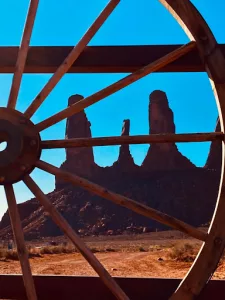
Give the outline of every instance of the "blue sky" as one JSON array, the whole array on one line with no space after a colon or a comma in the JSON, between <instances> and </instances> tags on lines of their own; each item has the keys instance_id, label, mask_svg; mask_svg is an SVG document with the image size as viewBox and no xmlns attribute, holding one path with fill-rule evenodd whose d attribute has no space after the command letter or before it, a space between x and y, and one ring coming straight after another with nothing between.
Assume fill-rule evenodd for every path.
<instances>
[{"instance_id":1,"label":"blue sky","mask_svg":"<svg viewBox=\"0 0 225 300\"><path fill-rule=\"evenodd\" d=\"M212 91L207 77L205 73L173 74L152 74L134 84L96 104L86 110L87 115L92 125L92 136L101 136L120 135L123 119L129 118L131 122L131 134L148 134L148 99L151 92L156 89L160 89L166 92L168 97L170 106L174 112L177 133L186 132L205 132L214 130L217 111ZM103 26L88 45L124 45L159 44L178 44L187 43L188 39L178 24L162 5L156 0L121 0L121 2ZM70 0L40 0L37 16L31 41L31 45L75 45L107 3L107 0L82 0L78 1ZM67 100L70 95L78 93L87 96L125 76L126 74L71 74L65 76L50 95L32 119L36 123L59 111L67 106ZM28 0L9 0L0 2L0 46L12 46L19 45L29 2ZM224 16L225 2L221 0L212 0L198 1L193 1L210 26L219 43L225 43L225 20ZM41 74L35 75L24 75L19 96L17 109L24 111L47 81L51 75ZM191 143L189 144L178 144L179 150L198 166L204 165L209 149L209 143ZM95 161L102 166L110 165L118 158L118 146L112 147L99 147L94 149ZM54 190L54 177L36 169L31 175L45 192ZM0 106L6 105L10 89L12 74L0 74ZM42 139L57 139L64 138L65 130L65 120L42 132ZM59 167L65 158L65 150L45 150L41 158ZM17 183L15 187L18 203L29 199L33 196L22 183ZM131 146L131 151L137 164L141 164L148 148L146 145L136 146ZM0 188L0 217L7 208L3 188Z\"/></svg>"}]
</instances>

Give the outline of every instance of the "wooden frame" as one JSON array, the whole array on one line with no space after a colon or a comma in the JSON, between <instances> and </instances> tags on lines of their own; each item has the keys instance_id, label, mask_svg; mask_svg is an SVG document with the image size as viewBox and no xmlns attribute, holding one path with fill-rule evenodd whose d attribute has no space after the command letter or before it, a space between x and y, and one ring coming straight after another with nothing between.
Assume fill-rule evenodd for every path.
<instances>
[{"instance_id":1,"label":"wooden frame","mask_svg":"<svg viewBox=\"0 0 225 300\"><path fill-rule=\"evenodd\" d=\"M109 291L98 277L72 276L34 275L33 277L38 296L38 300L48 300L52 299L57 300L72 300L74 297L79 300L90 300L90 294L91 296L91 300L115 300L114 296ZM158 300L167 300L182 280L180 279L144 278L125 277L115 277L115 280L132 300L144 300L149 299ZM0 299L21 300L26 300L26 293L23 284L23 280L21 275L0 275ZM224 300L225 290L225 285L223 280L211 280L204 289L197 299L200 300L210 300L214 299L219 300ZM9 289L8 286L13 286L13 289Z\"/></svg>"},{"instance_id":2,"label":"wooden frame","mask_svg":"<svg viewBox=\"0 0 225 300\"><path fill-rule=\"evenodd\" d=\"M0 72L15 71L13 82L7 108L8 120L11 126L21 126L25 139L30 125L39 138L39 132L101 100L136 81L152 72L161 71L201 71L206 70L211 81L219 112L221 129L220 133L165 135L151 135L143 137L138 136L125 138L112 137L108 138L49 141L40 141L34 145L34 153L40 153L42 149L65 147L97 146L111 144L145 143L147 142L158 143L174 141L198 141L221 140L223 151L221 180L217 203L213 219L207 234L181 221L145 206L135 201L112 192L102 187L75 175L64 171L39 160L38 154L32 167L37 167L54 175L125 207L178 229L198 239L203 241L203 245L192 267L170 299L174 300L179 299L190 300L198 296L214 272L225 247L225 216L224 139L225 104L225 72L224 45L218 45L213 35L204 20L189 0L159 0L173 15L191 39L190 43L180 46L146 46L160 51L137 59L132 63L133 58L131 54L127 55L128 59L115 57L109 62L111 58L105 54L102 64L90 55L90 60L84 61L85 56L96 48L86 48L87 44L118 4L120 0L111 0L80 41L73 49L57 48L63 61L52 59L49 64L39 62L41 57L32 56L32 48L28 52L30 39L38 2L37 0L31 0L23 37L17 58L6 55L6 62L0 58ZM35 125L29 120L40 106L65 73L70 72L86 72L89 65L89 72L111 72L134 72L124 78L94 94L76 103L64 110ZM19 180L23 180L28 187L39 200L57 225L63 230L94 269L113 295L118 299L129 300L129 295L121 288L122 280L114 279L88 249L50 202L40 189L27 173L25 168L21 173ZM16 207L16 202L12 182L4 184L4 176L1 176L1 182L5 187L8 205L18 249L19 257L22 268L24 284L28 299L33 300L37 299L31 275L19 217ZM23 72L38 72L42 70L46 72L54 71L53 75L25 112L21 123L21 115L12 117L12 111L16 106L17 97ZM146 48L137 46L129 48L132 53L136 51L146 51ZM52 48L39 48L39 52L48 51ZM7 281L8 276L3 276L0 283ZM17 48L10 48L15 55ZM105 52L105 47L97 49ZM113 47L114 51L119 51L117 47ZM0 48L4 52L8 48ZM120 47L121 51L128 50ZM64 58L64 51L68 51ZM159 290L156 297L160 297ZM189 63L192 58L194 63ZM22 278L17 277L17 282Z\"/></svg>"},{"instance_id":3,"label":"wooden frame","mask_svg":"<svg viewBox=\"0 0 225 300\"><path fill-rule=\"evenodd\" d=\"M106 146L112 145L139 144L162 143L195 142L218 141L224 140L224 134L221 132L215 132L213 133L208 133L174 134L157 134L134 136L120 136L108 137L86 138L74 138L62 140L48 140L42 141L42 149L70 148L77 147L83 147Z\"/></svg>"},{"instance_id":4,"label":"wooden frame","mask_svg":"<svg viewBox=\"0 0 225 300\"><path fill-rule=\"evenodd\" d=\"M189 1L169 0L159 0L170 12L180 24L191 40L196 41L199 52L211 82L218 109L222 133L224 132L225 112L225 59L211 31L202 17L193 5ZM188 274L183 280L174 294L171 298L172 300L189 299L193 299L200 293L204 286L211 277L217 267L220 258L223 252L225 245L225 184L224 171L225 167L224 150L224 142L222 142L222 161L221 178L216 208L208 234L208 238L202 247Z\"/></svg>"},{"instance_id":5,"label":"wooden frame","mask_svg":"<svg viewBox=\"0 0 225 300\"><path fill-rule=\"evenodd\" d=\"M179 44L179 45L138 45L126 46L86 46L83 51L67 72L68 73L132 73L152 62L181 47L183 45ZM54 73L73 48L72 46L30 46L24 70L24 73L32 74L39 73ZM154 72L205 72L204 64L202 62L197 49L193 49L193 50L176 60ZM4 47L0 46L0 73L14 73L16 64L16 60L18 55L19 47ZM220 44L221 51L225 56L225 44Z\"/></svg>"}]
</instances>

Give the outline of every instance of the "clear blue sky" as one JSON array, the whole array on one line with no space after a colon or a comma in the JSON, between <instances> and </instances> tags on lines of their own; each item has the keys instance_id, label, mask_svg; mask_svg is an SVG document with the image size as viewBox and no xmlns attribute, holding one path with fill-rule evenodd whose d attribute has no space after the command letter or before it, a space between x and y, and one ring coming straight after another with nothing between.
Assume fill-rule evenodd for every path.
<instances>
[{"instance_id":1,"label":"clear blue sky","mask_svg":"<svg viewBox=\"0 0 225 300\"><path fill-rule=\"evenodd\" d=\"M217 113L212 90L205 73L179 74L152 74L125 89L87 109L86 113L92 125L92 136L120 135L123 119L131 118L131 134L148 134L148 96L155 89L161 89L167 93L170 106L174 112L177 132L205 132L214 130ZM188 38L173 18L157 0L122 0L119 5L93 39L89 45L176 44L188 42ZM31 45L75 45L106 4L107 0L82 0L78 1L70 0L40 0L38 12L32 38ZM67 106L67 100L70 95L78 93L87 96L126 75L124 74L84 74L80 75L72 74L64 77L32 119L35 123L59 111ZM0 46L12 45L19 45L29 0L8 0L0 2ZM224 16L225 8L225 2L221 0L208 0L200 1L195 0L194 3L206 19L219 43L225 43L225 20ZM24 75L18 101L18 109L24 111L28 105L48 80L51 75ZM204 165L209 149L209 143L178 144L179 150L198 166ZM118 157L118 147L114 147L100 147L94 149L95 161L102 166L111 165ZM48 192L54 190L54 178L46 173L34 170L32 176L44 191ZM0 74L0 106L6 106L12 78L12 74ZM41 133L44 139L57 139L64 138L65 128L65 120ZM65 160L65 150L46 150L42 155L42 159L58 166ZM148 147L144 145L140 146L131 146L132 153L137 164L141 164ZM19 183L15 187L18 202L29 199L33 196L23 184ZM3 188L0 188L0 217L7 208Z\"/></svg>"}]
</instances>

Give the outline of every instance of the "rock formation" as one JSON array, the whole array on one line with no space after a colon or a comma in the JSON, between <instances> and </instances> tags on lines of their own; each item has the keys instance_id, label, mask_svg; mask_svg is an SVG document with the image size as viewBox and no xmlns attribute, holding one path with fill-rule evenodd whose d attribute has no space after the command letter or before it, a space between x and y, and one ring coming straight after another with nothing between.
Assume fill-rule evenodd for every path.
<instances>
[{"instance_id":1,"label":"rock formation","mask_svg":"<svg viewBox=\"0 0 225 300\"><path fill-rule=\"evenodd\" d=\"M222 155L222 145L221 141L213 141L211 144L207 161L206 160L205 168L208 169L215 170L220 172L221 171ZM219 119L217 119L216 129L215 130L216 132L220 132L221 131Z\"/></svg>"},{"instance_id":2,"label":"rock formation","mask_svg":"<svg viewBox=\"0 0 225 300\"><path fill-rule=\"evenodd\" d=\"M95 164L92 147L66 149L66 161L62 164L61 168L84 177L109 189L180 219L192 225L197 226L208 223L211 218L216 201L220 174L219 169L221 150L217 142L213 142L210 149L210 153L205 168L197 168L184 156L178 150L176 144L172 143L155 144L151 145L142 166L136 166L127 144L120 147L118 160L110 167L103 168ZM48 195L49 199L78 233L82 235L119 234L126 232L142 232L148 230L163 229L168 228L163 225L139 215L88 192L78 187L74 187L69 184L57 180L55 190ZM55 236L63 234L40 206L36 198L19 205L19 212L21 217L26 239L39 238L45 236ZM155 91L150 95L149 116L150 133L175 133L175 127L173 113L169 106L166 94L161 91ZM85 112L81 111L67 120L66 131L66 138L72 138L91 137L91 125L86 116ZM0 237L9 238L12 234L8 212L6 212L0 224ZM121 135L129 135L130 121L125 119ZM68 106L84 98L80 94L70 97Z\"/></svg>"},{"instance_id":3,"label":"rock formation","mask_svg":"<svg viewBox=\"0 0 225 300\"><path fill-rule=\"evenodd\" d=\"M123 163L129 162L134 163L133 158L130 153L129 146L130 145L121 145L120 148L118 162ZM121 136L129 136L130 128L130 120L124 120L122 130Z\"/></svg>"},{"instance_id":4,"label":"rock formation","mask_svg":"<svg viewBox=\"0 0 225 300\"><path fill-rule=\"evenodd\" d=\"M113 167L117 167L118 168L124 172L134 172L137 170L137 166L135 164L132 156L130 152L129 145L121 145L119 151L119 155L118 159L113 165ZM130 130L130 120L127 119L123 121L123 124L121 136L129 136Z\"/></svg>"},{"instance_id":5,"label":"rock formation","mask_svg":"<svg viewBox=\"0 0 225 300\"><path fill-rule=\"evenodd\" d=\"M142 167L147 170L163 170L192 169L196 167L185 157L179 152L175 143L161 143L159 144L152 144L149 149L146 157L143 162ZM149 114L149 134L171 133L175 133L174 115L172 111L169 106L168 100L166 95L163 91L156 90L150 95Z\"/></svg>"},{"instance_id":6,"label":"rock formation","mask_svg":"<svg viewBox=\"0 0 225 300\"><path fill-rule=\"evenodd\" d=\"M97 167L94 161L93 151L92 147L78 147L66 149L66 161L62 164L61 168L64 170L75 173L81 176L90 177L94 171ZM66 124L66 130L65 135L66 139L77 138L92 138L91 129L91 124L88 120L84 111L82 111L68 118ZM83 99L83 96L79 95L74 95L69 98L68 103L68 107L79 101ZM61 184L58 180L56 184Z\"/></svg>"}]
</instances>

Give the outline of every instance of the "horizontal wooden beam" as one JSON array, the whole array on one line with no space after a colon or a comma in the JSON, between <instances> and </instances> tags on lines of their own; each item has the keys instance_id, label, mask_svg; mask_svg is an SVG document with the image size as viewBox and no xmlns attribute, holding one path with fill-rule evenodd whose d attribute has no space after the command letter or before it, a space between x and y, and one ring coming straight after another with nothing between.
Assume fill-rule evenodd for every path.
<instances>
[{"instance_id":1,"label":"horizontal wooden beam","mask_svg":"<svg viewBox=\"0 0 225 300\"><path fill-rule=\"evenodd\" d=\"M182 46L180 45L142 45L138 46L87 46L80 56L72 66L68 72L71 73L127 73L134 72L146 65L164 56L170 52ZM29 48L27 60L24 72L27 73L54 73L59 66L67 56L73 47L69 46L33 46ZM203 63L201 61L197 50L193 49L192 51L175 61L162 68L159 72L203 72L205 71ZM19 47L8 47L0 47L0 73L13 73L15 69L18 51ZM225 56L225 44L221 44L220 46Z\"/></svg>"},{"instance_id":2,"label":"horizontal wooden beam","mask_svg":"<svg viewBox=\"0 0 225 300\"><path fill-rule=\"evenodd\" d=\"M215 132L213 133L207 133L173 134L156 134L133 136L120 136L108 137L86 138L76 138L60 140L50 140L42 141L41 144L42 149L66 148L81 147L106 146L112 145L135 144L163 143L192 142L203 142L219 140L223 140L225 135L221 132Z\"/></svg>"},{"instance_id":3,"label":"horizontal wooden beam","mask_svg":"<svg viewBox=\"0 0 225 300\"><path fill-rule=\"evenodd\" d=\"M133 73L127 75L108 86L89 96L77 102L63 110L35 125L39 132L81 111L90 106L128 86L150 74L158 70L181 57L188 53L193 49L196 48L196 43L192 41L187 44L182 46L157 60L147 65ZM37 97L37 103L35 99L28 108L25 114L27 117L27 111L31 110L35 111L37 110L36 106L39 107L39 102Z\"/></svg>"},{"instance_id":4,"label":"horizontal wooden beam","mask_svg":"<svg viewBox=\"0 0 225 300\"><path fill-rule=\"evenodd\" d=\"M35 275L34 280L39 300L47 300L51 299L58 300L68 300L76 298L76 299L89 300L89 299L96 300L102 299L115 300L115 298L105 286L98 277L54 276L43 276ZM125 278L121 277L115 278L116 281L132 300L140 300L153 299L168 300L172 293L175 291L181 280L177 279L149 278L131 278L127 277ZM26 296L23 284L22 276L18 275L0 275L0 299L15 299L23 300L27 299ZM224 299L225 291L225 280L210 280L198 298L198 300L211 300L213 299L220 300Z\"/></svg>"}]
</instances>

